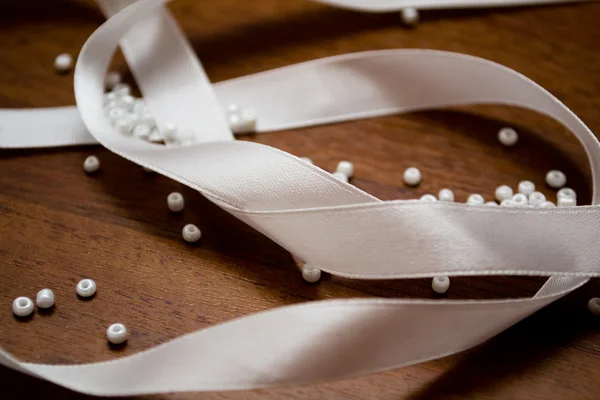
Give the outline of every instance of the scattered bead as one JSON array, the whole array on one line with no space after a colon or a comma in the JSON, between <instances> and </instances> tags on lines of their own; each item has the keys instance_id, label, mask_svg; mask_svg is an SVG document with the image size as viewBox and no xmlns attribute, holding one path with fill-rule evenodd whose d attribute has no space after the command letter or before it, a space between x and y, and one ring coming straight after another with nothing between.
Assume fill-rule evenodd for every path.
<instances>
[{"instance_id":1,"label":"scattered bead","mask_svg":"<svg viewBox=\"0 0 600 400\"><path fill-rule=\"evenodd\" d=\"M332 174L332 175L336 178L342 181L347 182L348 182L348 176L345 174L341 172L337 172L337 171Z\"/></svg>"},{"instance_id":2,"label":"scattered bead","mask_svg":"<svg viewBox=\"0 0 600 400\"><path fill-rule=\"evenodd\" d=\"M529 181L521 181L518 186L518 192L524 194L528 196L534 192L535 190L535 185L533 182Z\"/></svg>"},{"instance_id":3,"label":"scattered bead","mask_svg":"<svg viewBox=\"0 0 600 400\"><path fill-rule=\"evenodd\" d=\"M529 195L528 204L532 205L537 207L542 205L546 200L546 198L544 194L540 192L536 191Z\"/></svg>"},{"instance_id":4,"label":"scattered bead","mask_svg":"<svg viewBox=\"0 0 600 400\"><path fill-rule=\"evenodd\" d=\"M302 267L302 276L305 281L310 283L314 283L320 280L321 274L321 270L307 263L305 263Z\"/></svg>"},{"instance_id":5,"label":"scattered bead","mask_svg":"<svg viewBox=\"0 0 600 400\"><path fill-rule=\"evenodd\" d=\"M19 317L24 317L29 316L33 312L34 306L33 302L30 298L26 297L17 297L12 304L12 310L14 314Z\"/></svg>"},{"instance_id":6,"label":"scattered bead","mask_svg":"<svg viewBox=\"0 0 600 400\"><path fill-rule=\"evenodd\" d=\"M54 67L56 71L60 73L64 73L69 72L71 68L73 63L73 59L71 55L66 53L63 53L56 57L55 61L54 62Z\"/></svg>"},{"instance_id":7,"label":"scattered bead","mask_svg":"<svg viewBox=\"0 0 600 400\"><path fill-rule=\"evenodd\" d=\"M576 193L573 189L564 187L566 188L564 188L560 189L557 193L557 198L561 198L561 197L565 198L569 198L576 199L577 197Z\"/></svg>"},{"instance_id":8,"label":"scattered bead","mask_svg":"<svg viewBox=\"0 0 600 400\"><path fill-rule=\"evenodd\" d=\"M498 202L502 202L504 200L508 199L512 199L513 193L513 192L512 188L506 185L502 185L498 187L497 187L495 191L495 198L496 198Z\"/></svg>"},{"instance_id":9,"label":"scattered bead","mask_svg":"<svg viewBox=\"0 0 600 400\"><path fill-rule=\"evenodd\" d=\"M76 287L76 293L80 296L85 298L93 296L96 292L97 288L95 281L91 279L84 279L79 281Z\"/></svg>"},{"instance_id":10,"label":"scattered bead","mask_svg":"<svg viewBox=\"0 0 600 400\"><path fill-rule=\"evenodd\" d=\"M229 114L229 124L232 132L237 133L247 133L255 131L257 120L257 116L254 110L250 109L245 109L239 114Z\"/></svg>"},{"instance_id":11,"label":"scattered bead","mask_svg":"<svg viewBox=\"0 0 600 400\"><path fill-rule=\"evenodd\" d=\"M600 298L597 297L591 298L588 303L588 310L595 316L600 316Z\"/></svg>"},{"instance_id":12,"label":"scattered bead","mask_svg":"<svg viewBox=\"0 0 600 400\"><path fill-rule=\"evenodd\" d=\"M455 198L452 190L446 188L439 191L438 197L440 201L453 202Z\"/></svg>"},{"instance_id":13,"label":"scattered bead","mask_svg":"<svg viewBox=\"0 0 600 400\"><path fill-rule=\"evenodd\" d=\"M348 161L340 161L337 166L336 171L337 172L343 173L345 175L350 179L353 175L354 169L353 163L352 163Z\"/></svg>"},{"instance_id":14,"label":"scattered bead","mask_svg":"<svg viewBox=\"0 0 600 400\"><path fill-rule=\"evenodd\" d=\"M105 77L105 85L108 89L112 89L118 84L121 82L121 74L118 72L113 72L115 71L111 72L108 72Z\"/></svg>"},{"instance_id":15,"label":"scattered bead","mask_svg":"<svg viewBox=\"0 0 600 400\"><path fill-rule=\"evenodd\" d=\"M100 164L99 160L96 156L92 155L86 158L83 164L83 168L86 173L90 174L95 172L99 170Z\"/></svg>"},{"instance_id":16,"label":"scattered bead","mask_svg":"<svg viewBox=\"0 0 600 400\"><path fill-rule=\"evenodd\" d=\"M515 206L527 206L528 204L528 198L525 194L521 193L516 193L518 194L513 195L512 200L513 201Z\"/></svg>"},{"instance_id":17,"label":"scattered bead","mask_svg":"<svg viewBox=\"0 0 600 400\"><path fill-rule=\"evenodd\" d=\"M546 183L551 187L557 189L561 188L566 185L567 179L564 173L558 170L552 170L547 173L546 178Z\"/></svg>"},{"instance_id":18,"label":"scattered bead","mask_svg":"<svg viewBox=\"0 0 600 400\"><path fill-rule=\"evenodd\" d=\"M557 206L560 207L573 207L577 205L576 200L577 199L563 197L559 197L557 201Z\"/></svg>"},{"instance_id":19,"label":"scattered bead","mask_svg":"<svg viewBox=\"0 0 600 400\"><path fill-rule=\"evenodd\" d=\"M427 202L435 202L438 200L434 195L430 194L426 194L420 197L421 202L422 201Z\"/></svg>"},{"instance_id":20,"label":"scattered bead","mask_svg":"<svg viewBox=\"0 0 600 400\"><path fill-rule=\"evenodd\" d=\"M410 7L408 8L402 9L401 13L401 17L402 21L405 25L413 27L414 26L418 24L419 20L419 13L417 9L415 8Z\"/></svg>"},{"instance_id":21,"label":"scattered bead","mask_svg":"<svg viewBox=\"0 0 600 400\"><path fill-rule=\"evenodd\" d=\"M511 199L506 199L501 201L500 206L505 207L512 207L516 206L516 203Z\"/></svg>"},{"instance_id":22,"label":"scattered bead","mask_svg":"<svg viewBox=\"0 0 600 400\"><path fill-rule=\"evenodd\" d=\"M168 207L170 211L175 212L179 212L183 210L184 208L184 198L180 193L176 192L173 192L168 195L167 200Z\"/></svg>"},{"instance_id":23,"label":"scattered bead","mask_svg":"<svg viewBox=\"0 0 600 400\"><path fill-rule=\"evenodd\" d=\"M494 201L489 201L484 204L486 206L497 207L498 205L499 204Z\"/></svg>"},{"instance_id":24,"label":"scattered bead","mask_svg":"<svg viewBox=\"0 0 600 400\"><path fill-rule=\"evenodd\" d=\"M183 238L186 242L193 243L198 241L201 237L201 233L200 229L196 226L192 224L188 224L183 227L182 234Z\"/></svg>"},{"instance_id":25,"label":"scattered bead","mask_svg":"<svg viewBox=\"0 0 600 400\"><path fill-rule=\"evenodd\" d=\"M307 157L301 157L301 161L302 160L307 163L312 164L314 164L312 160L313 159L311 159Z\"/></svg>"},{"instance_id":26,"label":"scattered bead","mask_svg":"<svg viewBox=\"0 0 600 400\"><path fill-rule=\"evenodd\" d=\"M42 289L37 293L36 298L36 303L39 308L44 308L44 309L52 307L54 304L55 297L53 291L49 289Z\"/></svg>"},{"instance_id":27,"label":"scattered bead","mask_svg":"<svg viewBox=\"0 0 600 400\"><path fill-rule=\"evenodd\" d=\"M410 167L405 170L403 177L405 183L410 186L416 186L420 184L422 178L421 173L418 169L414 167Z\"/></svg>"},{"instance_id":28,"label":"scattered bead","mask_svg":"<svg viewBox=\"0 0 600 400\"><path fill-rule=\"evenodd\" d=\"M538 207L545 208L554 208L557 206L551 201L545 201Z\"/></svg>"},{"instance_id":29,"label":"scattered bead","mask_svg":"<svg viewBox=\"0 0 600 400\"><path fill-rule=\"evenodd\" d=\"M109 326L106 333L108 341L113 344L120 344L124 343L127 339L128 333L126 327L120 323L116 323Z\"/></svg>"},{"instance_id":30,"label":"scattered bead","mask_svg":"<svg viewBox=\"0 0 600 400\"><path fill-rule=\"evenodd\" d=\"M468 197L467 202L467 204L470 205L483 205L485 201L483 197L481 195L477 194L472 194Z\"/></svg>"},{"instance_id":31,"label":"scattered bead","mask_svg":"<svg viewBox=\"0 0 600 400\"><path fill-rule=\"evenodd\" d=\"M450 284L450 279L446 276L437 276L432 279L432 289L437 293L441 294L446 293L449 288Z\"/></svg>"},{"instance_id":32,"label":"scattered bead","mask_svg":"<svg viewBox=\"0 0 600 400\"><path fill-rule=\"evenodd\" d=\"M506 147L510 147L515 145L518 141L518 135L516 131L512 128L507 127L500 129L498 133L498 139L502 145Z\"/></svg>"}]
</instances>

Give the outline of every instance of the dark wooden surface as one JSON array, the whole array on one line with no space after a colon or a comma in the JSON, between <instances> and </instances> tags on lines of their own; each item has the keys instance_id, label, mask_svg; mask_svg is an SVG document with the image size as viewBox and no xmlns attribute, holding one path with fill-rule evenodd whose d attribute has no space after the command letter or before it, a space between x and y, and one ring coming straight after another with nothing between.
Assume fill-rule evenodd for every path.
<instances>
[{"instance_id":1,"label":"dark wooden surface","mask_svg":"<svg viewBox=\"0 0 600 400\"><path fill-rule=\"evenodd\" d=\"M320 299L375 296L436 298L428 280L361 282L325 276L318 285L305 284L287 252L208 202L197 193L161 176L144 173L141 168L99 147L0 152L0 305L0 344L22 360L60 364L109 360L138 352L197 329L273 307ZM600 133L600 54L599 3L508 9L422 12L422 24L414 30L403 28L396 14L376 15L348 12L301 0L240 2L233 0L179 0L170 5L214 82L315 58L356 51L389 48L431 48L462 52L495 60L529 76L565 102L595 131ZM551 168L564 169L582 204L590 202L590 169L579 143L556 123L533 113L502 107L472 107L373 119L246 138L313 159L317 165L331 171L340 159L350 159L357 166L354 184L383 199L412 198L450 186L462 202L471 193L481 193L490 201L496 186L530 178L554 201L554 194L543 185L544 173ZM600 322L587 314L586 300L600 294L600 285L595 281L475 349L460 354L390 372L324 384L229 393L189 393L142 397L148 399L286 398L305 399L600 399ZM104 18L90 1L0 1L0 108L73 105L72 75L56 76L51 65L60 52L76 53ZM510 277L476 278L454 278L447 298L468 299L532 296L544 280L538 278ZM89 398L0 367L0 399L46 397L66 399ZM53 288L57 297L54 311L19 322L10 311L12 299L23 294L33 298L41 287ZM115 349L108 346L103 332L114 321L124 322L132 332L126 347ZM499 126L514 125L522 134L517 147L506 151L494 138ZM97 280L98 295L90 301L78 300L73 289L77 281L85 276ZM205 234L200 245L188 245L180 238L181 227L186 223L197 223ZM422 170L425 182L415 190L402 185L402 171L413 164ZM181 214L168 213L165 198L173 189L184 192L187 207ZM89 153L100 156L102 171L92 178L84 174L80 165ZM121 57L116 57L115 67L131 78Z\"/></svg>"}]
</instances>

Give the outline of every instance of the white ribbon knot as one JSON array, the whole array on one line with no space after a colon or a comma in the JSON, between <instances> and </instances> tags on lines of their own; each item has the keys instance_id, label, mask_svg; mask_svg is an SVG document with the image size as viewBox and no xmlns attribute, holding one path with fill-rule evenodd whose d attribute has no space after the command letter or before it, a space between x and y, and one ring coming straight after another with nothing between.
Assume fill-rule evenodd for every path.
<instances>
[{"instance_id":1,"label":"white ribbon knot","mask_svg":"<svg viewBox=\"0 0 600 400\"><path fill-rule=\"evenodd\" d=\"M600 222L599 191L600 144L589 129L562 103L538 85L514 71L483 59L447 52L423 50L390 50L349 54L299 64L211 85L174 20L163 7L164 0L101 0L101 6L110 18L88 39L79 56L75 74L76 109L0 110L0 147L40 147L99 142L117 154L196 189L219 206L261 232L297 256L336 276L366 279L498 274L551 276L532 299L480 301L383 300L379 299L322 301L278 308L191 333L146 351L109 362L64 366L23 363L0 348L0 364L81 392L100 395L128 395L177 391L232 390L317 382L375 372L445 356L478 344L585 283L587 278L600 275ZM488 208L458 204L380 200L283 151L253 143L234 141L221 110L230 102L253 106L259 116L257 131L263 132L464 104L507 104L531 109L558 120L579 138L590 160L594 185L593 206L554 209ZM159 127L172 121L196 131L198 146L168 148L117 134L103 112L103 81L108 64L119 42ZM321 2L366 11L387 11L410 6L429 7L550 3L555 1L329 0Z\"/></svg>"}]
</instances>

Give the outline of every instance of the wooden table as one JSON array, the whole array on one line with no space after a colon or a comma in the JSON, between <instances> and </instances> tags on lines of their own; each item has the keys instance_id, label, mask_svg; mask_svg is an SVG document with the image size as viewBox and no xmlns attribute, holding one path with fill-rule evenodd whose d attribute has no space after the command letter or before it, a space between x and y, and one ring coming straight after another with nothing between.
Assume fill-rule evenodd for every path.
<instances>
[{"instance_id":1,"label":"wooden table","mask_svg":"<svg viewBox=\"0 0 600 400\"><path fill-rule=\"evenodd\" d=\"M312 300L368 296L437 298L428 279L364 282L325 276L319 284L305 284L288 252L207 201L197 193L162 176L151 174L98 146L0 152L0 343L22 360L60 364L109 360L135 353L195 330L267 309ZM600 36L598 3L487 10L422 12L422 24L414 30L403 27L397 14L376 15L345 11L302 0L240 2L233 0L177 1L170 5L214 82L320 57L365 50L391 48L434 48L468 53L502 63L534 79L567 104L593 131L600 132ZM577 141L559 125L535 113L503 107L473 107L373 119L243 138L312 158L318 166L331 171L342 158L355 162L356 176L351 183L383 199L414 198L449 186L463 202L470 193L481 193L490 201L496 186L531 179L553 201L556 195L543 184L545 172L553 167L564 170L582 205L590 202L590 175L586 157ZM314 385L228 393L189 393L142 397L148 399L286 398L303 399L600 399L600 322L585 310L588 298L600 295L600 285L594 281L489 341L467 352L402 369L348 380ZM91 1L2 2L0 17L0 107L42 107L74 104L71 75L57 76L51 66L56 55L65 51L76 55L86 39L105 20ZM453 278L448 299L472 299L532 296L544 279L519 277ZM0 367L0 399L20 399L43 395L63 399L89 398ZM23 294L33 298L42 287L53 288L57 297L55 310L18 322L9 311L12 299ZM116 320L126 323L132 333L126 347L111 349L105 339L105 328ZM514 126L522 134L519 144L509 151L498 144L495 132L504 125ZM95 279L100 289L92 301L77 300L74 289L76 282L86 276ZM200 245L187 245L181 238L181 227L187 222L197 223L205 233ZM416 190L404 187L401 174L408 166L419 166L425 181ZM182 214L168 213L165 197L176 189L184 194L187 206ZM100 156L102 171L92 178L83 173L81 163L89 153ZM121 56L113 66L131 80Z\"/></svg>"}]
</instances>

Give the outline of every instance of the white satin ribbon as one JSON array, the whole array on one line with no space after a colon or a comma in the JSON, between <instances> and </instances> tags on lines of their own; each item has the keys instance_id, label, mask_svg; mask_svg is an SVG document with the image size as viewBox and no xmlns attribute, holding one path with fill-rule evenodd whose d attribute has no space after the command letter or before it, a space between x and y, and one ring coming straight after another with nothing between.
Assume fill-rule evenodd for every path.
<instances>
[{"instance_id":1,"label":"white satin ribbon","mask_svg":"<svg viewBox=\"0 0 600 400\"><path fill-rule=\"evenodd\" d=\"M125 53L145 95L158 105L165 87L154 81L176 79L188 99L195 96L213 121L197 128L207 143L183 148L167 148L117 134L107 120L102 107L103 77L117 43L138 44L127 33L156 28L155 35L169 34L173 39L184 43L185 39L162 14L165 0L141 0L114 15L89 38L79 57L75 75L75 91L80 117L96 140L118 154L194 188L221 207L262 232L294 254L335 275L359 278L380 279L446 275L477 275L498 274L553 275L532 299L481 301L386 300L335 300L283 307L201 330L135 355L108 362L69 366L58 366L20 362L0 348L0 364L84 393L104 395L127 395L177 391L246 389L285 384L303 384L370 373L441 357L474 346L585 283L588 277L600 275L600 251L595 240L600 232L600 207L596 205L548 210L512 208L493 209L457 204L426 204L414 201L384 202L283 151L252 143L231 141L215 98L223 105L232 102L251 105L259 115L258 130L266 131L462 104L487 103L509 104L532 109L560 121L578 137L589 156L594 184L593 205L600 202L596 184L599 178L600 144L586 126L555 97L522 75L492 62L453 53L422 50L399 50L359 53L318 60L216 84L214 97L199 65L188 61L189 87L185 86L186 76L170 76L178 70L163 59L149 60L147 54L159 54L145 44ZM6 147L17 140L6 135L12 114L0 113L0 143ZM156 114L160 124L180 111L174 106ZM30 132L24 143L50 143L53 138L36 137ZM173 57L192 57L185 45L179 43ZM156 49L167 52L161 39L155 41Z\"/></svg>"}]
</instances>

